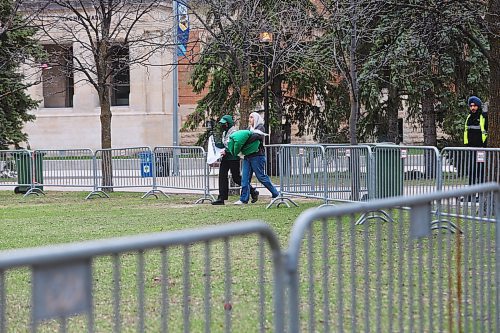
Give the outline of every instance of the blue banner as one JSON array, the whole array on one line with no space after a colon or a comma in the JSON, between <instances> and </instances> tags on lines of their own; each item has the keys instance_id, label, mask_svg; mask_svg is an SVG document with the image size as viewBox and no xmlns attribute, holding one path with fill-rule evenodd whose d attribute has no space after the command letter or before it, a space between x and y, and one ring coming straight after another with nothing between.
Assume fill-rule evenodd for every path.
<instances>
[{"instance_id":1,"label":"blue banner","mask_svg":"<svg viewBox=\"0 0 500 333\"><path fill-rule=\"evenodd\" d=\"M182 2L176 0L177 6L177 18L178 22L177 27L177 38L178 50L177 52L178 56L186 56L186 51L187 45L189 38L189 24L188 9L186 5Z\"/></svg>"}]
</instances>

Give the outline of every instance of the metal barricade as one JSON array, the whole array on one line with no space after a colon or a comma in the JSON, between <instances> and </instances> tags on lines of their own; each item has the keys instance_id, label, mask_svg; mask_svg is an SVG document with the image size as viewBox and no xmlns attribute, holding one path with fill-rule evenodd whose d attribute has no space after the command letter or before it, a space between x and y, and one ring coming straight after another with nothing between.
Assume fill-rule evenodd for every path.
<instances>
[{"instance_id":1,"label":"metal barricade","mask_svg":"<svg viewBox=\"0 0 500 333\"><path fill-rule=\"evenodd\" d=\"M36 150L32 153L41 158L42 162L35 167L41 168L40 174L44 176L38 181L39 185L44 187L83 188L95 188L94 169L94 152L90 149L51 150L46 149L42 150Z\"/></svg>"},{"instance_id":2,"label":"metal barricade","mask_svg":"<svg viewBox=\"0 0 500 333\"><path fill-rule=\"evenodd\" d=\"M443 189L453 189L465 187L470 185L493 181L494 182L500 183L500 149L496 148L476 148L468 147L458 148L454 147L452 148L445 148L441 151L442 167L443 172L442 181L442 185ZM474 198L467 198L467 200L477 200Z\"/></svg>"},{"instance_id":3,"label":"metal barricade","mask_svg":"<svg viewBox=\"0 0 500 333\"><path fill-rule=\"evenodd\" d=\"M150 147L133 147L129 148L117 148L96 150L94 156L94 177L97 190L105 190L100 192L105 194L106 189L124 188L149 189L153 187L154 169L146 167L152 164L152 153ZM97 193L95 190L87 197ZM149 156L150 162L146 162Z\"/></svg>"},{"instance_id":4,"label":"metal barricade","mask_svg":"<svg viewBox=\"0 0 500 333\"><path fill-rule=\"evenodd\" d=\"M372 168L374 185L372 185L375 192L372 198L381 198L398 196L403 195L414 195L433 192L440 188L441 171L439 153L436 147L414 146L376 145L373 148L374 160L374 164Z\"/></svg>"},{"instance_id":5,"label":"metal barricade","mask_svg":"<svg viewBox=\"0 0 500 333\"><path fill-rule=\"evenodd\" d=\"M111 239L31 249L16 250L0 253L0 332L22 331L31 326L31 331L118 332L129 330L140 332L202 332L229 332L268 331L271 324L275 332L283 332L284 312L284 283L282 261L279 244L275 235L266 224L259 222L241 222L207 228ZM250 256L241 262L239 248L245 247Z\"/></svg>"},{"instance_id":6,"label":"metal barricade","mask_svg":"<svg viewBox=\"0 0 500 333\"><path fill-rule=\"evenodd\" d=\"M325 196L327 204L330 201L364 201L369 199L372 192L370 188L371 175L370 171L372 159L372 155L371 148L367 146L353 146L329 145L324 147L325 153L325 162L324 164L326 176Z\"/></svg>"},{"instance_id":7,"label":"metal barricade","mask_svg":"<svg viewBox=\"0 0 500 333\"><path fill-rule=\"evenodd\" d=\"M500 230L496 227L500 221L500 187L493 182L459 190L432 193L410 197L389 198L356 204L311 209L300 215L293 228L286 256L286 267L290 282L288 305L289 332L345 331L410 332L477 331L496 332L500 330ZM494 212L478 204L460 205L459 197L476 194L496 208ZM385 209L389 222L378 219L367 220L362 226L355 223L362 213ZM439 204L442 208L440 215L433 215L433 208Z\"/></svg>"},{"instance_id":8,"label":"metal barricade","mask_svg":"<svg viewBox=\"0 0 500 333\"><path fill-rule=\"evenodd\" d=\"M196 203L210 202L214 199L210 192L209 166L206 162L206 153L202 147L192 146L172 146L170 147L155 147L153 151L154 155L155 184L155 188L169 189L172 190L178 189L185 190L196 193L202 193L203 197L199 198Z\"/></svg>"},{"instance_id":9,"label":"metal barricade","mask_svg":"<svg viewBox=\"0 0 500 333\"><path fill-rule=\"evenodd\" d=\"M280 184L280 189L282 194L311 198L321 199L325 199L326 183L326 175L324 167L325 161L325 150L323 146L319 145L283 145L280 150L279 154Z\"/></svg>"},{"instance_id":10,"label":"metal barricade","mask_svg":"<svg viewBox=\"0 0 500 333\"><path fill-rule=\"evenodd\" d=\"M21 188L25 188L26 192L31 186L32 181L31 172L31 155L30 151L24 150L0 150L0 187L7 187L19 192ZM26 167L30 166L29 169Z\"/></svg>"}]
</instances>

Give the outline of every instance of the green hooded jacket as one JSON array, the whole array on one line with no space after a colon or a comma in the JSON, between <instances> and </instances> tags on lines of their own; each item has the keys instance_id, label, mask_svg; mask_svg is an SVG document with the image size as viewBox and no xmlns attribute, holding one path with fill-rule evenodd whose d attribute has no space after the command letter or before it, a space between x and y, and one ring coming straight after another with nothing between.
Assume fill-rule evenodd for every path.
<instances>
[{"instance_id":1,"label":"green hooded jacket","mask_svg":"<svg viewBox=\"0 0 500 333\"><path fill-rule=\"evenodd\" d=\"M253 142L249 144L246 144L247 140L251 137L252 133L250 130L239 130L230 135L227 147L228 152L232 154L233 156L237 156L240 152L246 156L256 152L259 150L260 142L259 140Z\"/></svg>"}]
</instances>

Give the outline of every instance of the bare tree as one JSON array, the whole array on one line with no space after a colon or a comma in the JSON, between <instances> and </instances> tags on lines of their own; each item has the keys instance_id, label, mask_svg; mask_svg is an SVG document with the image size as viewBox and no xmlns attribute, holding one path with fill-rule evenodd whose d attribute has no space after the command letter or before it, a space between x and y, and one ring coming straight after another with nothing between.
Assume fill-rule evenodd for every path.
<instances>
[{"instance_id":1,"label":"bare tree","mask_svg":"<svg viewBox=\"0 0 500 333\"><path fill-rule=\"evenodd\" d=\"M97 92L100 106L101 146L104 150L112 147L111 126L111 96L125 73L135 66L148 66L169 65L162 52L174 45L172 38L172 25L165 22L173 22L172 9L166 6L164 1L145 0L51 0L49 1L32 1L27 8L37 13L38 25L43 32L40 40L55 47L55 55L52 59L61 70L73 73L75 85L83 81L90 83ZM108 186L112 185L110 156L103 156L103 185ZM162 60L158 62L154 57L163 56Z\"/></svg>"},{"instance_id":2,"label":"bare tree","mask_svg":"<svg viewBox=\"0 0 500 333\"><path fill-rule=\"evenodd\" d=\"M366 73L364 78L359 75L360 67L375 55L368 52L367 47L374 44L375 29L379 28L378 23L380 19L388 9L389 5L385 1L371 0L318 0L321 9L320 16L324 18L324 29L325 33L322 38L325 46L331 48L330 56L325 59L318 59L334 72L347 81L350 100L349 135L350 144L357 144L357 123L359 119L361 106L360 101L360 88L363 81L371 77ZM383 57L379 57L380 62L373 67L374 71L383 67L386 63ZM378 52L385 52L383 48Z\"/></svg>"},{"instance_id":3,"label":"bare tree","mask_svg":"<svg viewBox=\"0 0 500 333\"><path fill-rule=\"evenodd\" d=\"M240 127L246 127L249 113L262 102L261 97L265 90L271 89L274 115L271 128L274 138L281 138L282 100L283 92L282 87L283 77L289 72L299 68L308 54L308 46L305 42L312 39L312 27L315 21L311 19L311 12L313 8L307 0L278 1L254 0L250 1L228 0L198 0L187 3L205 33L201 41L203 45L202 57L211 61L208 65L218 68L223 68L228 75L237 98L241 122ZM257 75L262 75L266 66L269 74L258 85L255 80ZM263 41L259 37L264 32L269 33L267 41ZM228 101L234 97L229 96Z\"/></svg>"}]
</instances>

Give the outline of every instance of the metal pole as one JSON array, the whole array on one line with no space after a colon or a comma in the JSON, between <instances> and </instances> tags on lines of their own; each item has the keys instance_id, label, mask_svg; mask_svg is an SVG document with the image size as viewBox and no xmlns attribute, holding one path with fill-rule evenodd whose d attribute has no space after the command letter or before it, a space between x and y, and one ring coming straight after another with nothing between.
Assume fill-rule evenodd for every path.
<instances>
[{"instance_id":1,"label":"metal pole","mask_svg":"<svg viewBox=\"0 0 500 333\"><path fill-rule=\"evenodd\" d=\"M267 45L265 45L264 48L265 53L264 58L264 85L265 83L263 98L264 108L264 112L265 132L270 135L269 126L269 97L268 88L267 84L269 80L268 56L267 51ZM269 145L270 139L269 141L269 136L265 136L265 143Z\"/></svg>"},{"instance_id":2,"label":"metal pole","mask_svg":"<svg viewBox=\"0 0 500 333\"><path fill-rule=\"evenodd\" d=\"M172 0L172 11L174 15L173 36L174 45L173 52L173 74L172 72L173 83L172 87L173 91L173 105L172 103L173 111L173 119L172 123L173 137L173 146L178 146L178 54L177 56L178 48L177 42L178 38L177 34L178 22L178 15L177 0Z\"/></svg>"},{"instance_id":3,"label":"metal pole","mask_svg":"<svg viewBox=\"0 0 500 333\"><path fill-rule=\"evenodd\" d=\"M179 133L178 116L178 36L177 31L179 23L178 2L179 1L173 0L171 5L173 6L172 11L174 15L173 38L174 43L173 54L173 71L172 75L173 81L172 90L173 88L172 97L173 95L172 101L173 113L172 117L173 145L175 147L179 146L179 141L178 137ZM172 175L178 175L179 163L178 152L174 147L173 154L173 166Z\"/></svg>"}]
</instances>

